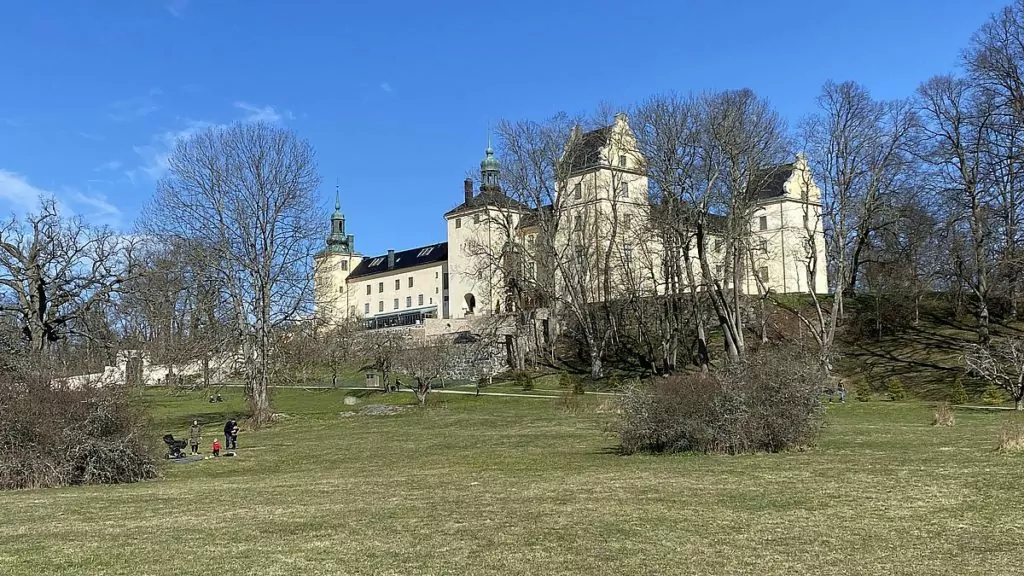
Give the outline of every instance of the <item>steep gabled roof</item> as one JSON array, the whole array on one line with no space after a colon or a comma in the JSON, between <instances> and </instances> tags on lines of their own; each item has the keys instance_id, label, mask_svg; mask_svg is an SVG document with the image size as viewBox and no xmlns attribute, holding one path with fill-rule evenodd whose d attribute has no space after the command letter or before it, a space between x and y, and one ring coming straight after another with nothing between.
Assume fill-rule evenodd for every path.
<instances>
[{"instance_id":1,"label":"steep gabled roof","mask_svg":"<svg viewBox=\"0 0 1024 576\"><path fill-rule=\"evenodd\" d=\"M571 142L566 151L563 161L562 169L568 174L573 174L591 169L600 165L602 149L607 146L614 126L609 125L583 133L575 142Z\"/></svg>"},{"instance_id":2,"label":"steep gabled roof","mask_svg":"<svg viewBox=\"0 0 1024 576\"><path fill-rule=\"evenodd\" d=\"M787 163L773 166L769 168L755 172L751 180L751 187L752 198L759 200L777 198L785 195L785 184L790 178L796 168L795 163Z\"/></svg>"},{"instance_id":3,"label":"steep gabled roof","mask_svg":"<svg viewBox=\"0 0 1024 576\"><path fill-rule=\"evenodd\" d=\"M444 214L445 218L457 214L487 207L496 207L502 209L510 209L524 211L530 211L529 207L523 203L509 197L500 191L496 190L484 190L451 210Z\"/></svg>"},{"instance_id":4,"label":"steep gabled roof","mask_svg":"<svg viewBox=\"0 0 1024 576\"><path fill-rule=\"evenodd\" d=\"M389 260L388 254L366 257L352 270L346 281L383 273L387 273L432 263L447 261L448 257L448 242L444 242L395 252L394 259L394 264L393 268L388 268Z\"/></svg>"}]
</instances>

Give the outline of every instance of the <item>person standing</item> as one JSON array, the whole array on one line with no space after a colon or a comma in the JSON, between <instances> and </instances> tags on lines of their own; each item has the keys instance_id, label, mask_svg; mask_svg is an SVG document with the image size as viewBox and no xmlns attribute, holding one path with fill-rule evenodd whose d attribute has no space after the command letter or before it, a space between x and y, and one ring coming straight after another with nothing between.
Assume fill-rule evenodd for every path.
<instances>
[{"instance_id":1,"label":"person standing","mask_svg":"<svg viewBox=\"0 0 1024 576\"><path fill-rule=\"evenodd\" d=\"M201 427L198 423L198 420L194 420L189 429L188 438L191 450L191 454L195 455L198 454L199 445L201 441Z\"/></svg>"},{"instance_id":2,"label":"person standing","mask_svg":"<svg viewBox=\"0 0 1024 576\"><path fill-rule=\"evenodd\" d=\"M846 391L845 383L841 382L838 385L838 391L839 399L840 403L845 403Z\"/></svg>"},{"instance_id":3,"label":"person standing","mask_svg":"<svg viewBox=\"0 0 1024 576\"><path fill-rule=\"evenodd\" d=\"M236 420L231 418L225 423L224 430L224 435L225 441L224 446L226 450L232 450L237 448L237 440L238 428Z\"/></svg>"}]
</instances>

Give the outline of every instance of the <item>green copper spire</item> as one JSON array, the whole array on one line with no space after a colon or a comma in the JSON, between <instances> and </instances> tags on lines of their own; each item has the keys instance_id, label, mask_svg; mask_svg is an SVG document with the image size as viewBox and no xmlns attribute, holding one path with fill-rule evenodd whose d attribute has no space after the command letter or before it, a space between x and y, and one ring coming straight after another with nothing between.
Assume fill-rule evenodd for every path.
<instances>
[{"instance_id":1,"label":"green copper spire","mask_svg":"<svg viewBox=\"0 0 1024 576\"><path fill-rule=\"evenodd\" d=\"M485 158L480 162L481 176L481 190L495 190L499 189L500 164L494 156L494 151L491 145L491 134L488 130L488 144L485 153Z\"/></svg>"},{"instance_id":2,"label":"green copper spire","mask_svg":"<svg viewBox=\"0 0 1024 576\"><path fill-rule=\"evenodd\" d=\"M336 195L335 210L331 217L331 231L327 239L327 251L335 253L344 253L349 254L354 251L354 238L350 235L346 236L345 229L345 217L341 211L340 196L340 185L336 184Z\"/></svg>"}]
</instances>

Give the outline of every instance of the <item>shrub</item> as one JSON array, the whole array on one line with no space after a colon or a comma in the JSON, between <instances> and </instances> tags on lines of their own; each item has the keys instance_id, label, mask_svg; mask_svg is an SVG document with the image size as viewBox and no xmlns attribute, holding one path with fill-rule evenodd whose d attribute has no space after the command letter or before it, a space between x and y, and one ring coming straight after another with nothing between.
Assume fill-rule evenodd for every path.
<instances>
[{"instance_id":1,"label":"shrub","mask_svg":"<svg viewBox=\"0 0 1024 576\"><path fill-rule=\"evenodd\" d=\"M999 435L999 449L1007 451L1018 451L1024 448L1024 419L1015 417L1001 427Z\"/></svg>"},{"instance_id":2,"label":"shrub","mask_svg":"<svg viewBox=\"0 0 1024 576\"><path fill-rule=\"evenodd\" d=\"M863 402L869 402L872 398L872 390L866 379L862 376L856 379L853 383L855 395L858 401Z\"/></svg>"},{"instance_id":3,"label":"shrub","mask_svg":"<svg viewBox=\"0 0 1024 576\"><path fill-rule=\"evenodd\" d=\"M788 347L782 351L771 350L753 355L744 361L706 375L678 374L659 379L650 385L635 384L628 386L620 400L620 415L618 427L622 450L627 453L658 452L742 453L760 451L774 452L808 444L813 440L821 426L823 411L819 394L823 377L816 360Z\"/></svg>"},{"instance_id":4,"label":"shrub","mask_svg":"<svg viewBox=\"0 0 1024 576\"><path fill-rule=\"evenodd\" d=\"M901 401L906 399L906 390L901 380L898 377L894 376L888 379L887 384L887 396L890 401Z\"/></svg>"},{"instance_id":5,"label":"shrub","mask_svg":"<svg viewBox=\"0 0 1024 576\"><path fill-rule=\"evenodd\" d=\"M981 396L981 400L984 405L996 406L1004 404L1007 400L1007 396L1003 390L990 383L986 388Z\"/></svg>"},{"instance_id":6,"label":"shrub","mask_svg":"<svg viewBox=\"0 0 1024 576\"><path fill-rule=\"evenodd\" d=\"M534 386L533 381L529 374L525 372L516 372L512 378L513 384L525 391L533 390Z\"/></svg>"},{"instance_id":7,"label":"shrub","mask_svg":"<svg viewBox=\"0 0 1024 576\"><path fill-rule=\"evenodd\" d=\"M573 373L563 372L560 373L558 378L559 386L570 390L573 394L582 395L585 391L585 384L584 379L581 375Z\"/></svg>"},{"instance_id":8,"label":"shrub","mask_svg":"<svg viewBox=\"0 0 1024 576\"><path fill-rule=\"evenodd\" d=\"M955 405L964 405L969 402L969 398L965 388L961 377L957 376L954 381L953 387L950 396L950 402Z\"/></svg>"},{"instance_id":9,"label":"shrub","mask_svg":"<svg viewBox=\"0 0 1024 576\"><path fill-rule=\"evenodd\" d=\"M578 395L574 394L570 388L561 393L559 400L560 407L565 411L573 414L578 411L580 403L580 399Z\"/></svg>"},{"instance_id":10,"label":"shrub","mask_svg":"<svg viewBox=\"0 0 1024 576\"><path fill-rule=\"evenodd\" d=\"M934 414L933 421L933 425L952 427L955 423L955 415L953 410L949 403L945 402L938 403L938 405Z\"/></svg>"},{"instance_id":11,"label":"shrub","mask_svg":"<svg viewBox=\"0 0 1024 576\"><path fill-rule=\"evenodd\" d=\"M48 378L25 379L29 382L0 382L0 439L0 489L15 489L86 484L131 482L156 477L155 448L148 442L141 414L129 404L130 392L117 388L67 390L51 386Z\"/></svg>"}]
</instances>

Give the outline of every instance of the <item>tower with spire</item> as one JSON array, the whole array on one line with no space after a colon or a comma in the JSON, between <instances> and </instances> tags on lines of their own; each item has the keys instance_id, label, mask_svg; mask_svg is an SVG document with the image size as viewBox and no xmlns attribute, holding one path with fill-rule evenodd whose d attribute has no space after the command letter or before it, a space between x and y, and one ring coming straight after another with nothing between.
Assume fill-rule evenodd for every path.
<instances>
[{"instance_id":1,"label":"tower with spire","mask_svg":"<svg viewBox=\"0 0 1024 576\"><path fill-rule=\"evenodd\" d=\"M488 133L488 143L485 152L485 158L480 162L481 180L481 192L492 191L500 191L499 176L500 178L500 164L494 155L494 151L491 145L491 140L490 133Z\"/></svg>"},{"instance_id":2,"label":"tower with spire","mask_svg":"<svg viewBox=\"0 0 1024 576\"><path fill-rule=\"evenodd\" d=\"M355 251L354 236L345 232L345 217L341 210L340 195L340 187L336 186L335 207L330 219L330 231L326 238L325 248L315 257L316 291L316 304L317 314L330 322L355 315L355 305L351 300L352 296L347 289L347 280L350 274L362 260L362 256Z\"/></svg>"},{"instance_id":3,"label":"tower with spire","mask_svg":"<svg viewBox=\"0 0 1024 576\"><path fill-rule=\"evenodd\" d=\"M326 251L330 253L341 254L354 254L354 236L345 234L345 219L344 215L341 211L340 198L340 190L336 188L336 197L335 210L331 217L331 231L326 241Z\"/></svg>"}]
</instances>

